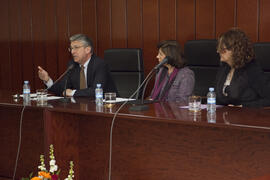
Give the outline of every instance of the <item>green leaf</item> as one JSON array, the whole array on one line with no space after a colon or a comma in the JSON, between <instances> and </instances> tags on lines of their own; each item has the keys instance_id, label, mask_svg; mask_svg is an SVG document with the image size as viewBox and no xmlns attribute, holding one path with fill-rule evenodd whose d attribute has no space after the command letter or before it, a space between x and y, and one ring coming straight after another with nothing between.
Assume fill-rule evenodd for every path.
<instances>
[{"instance_id":1,"label":"green leaf","mask_svg":"<svg viewBox=\"0 0 270 180\"><path fill-rule=\"evenodd\" d=\"M28 178L21 178L21 180L31 180Z\"/></svg>"},{"instance_id":2,"label":"green leaf","mask_svg":"<svg viewBox=\"0 0 270 180\"><path fill-rule=\"evenodd\" d=\"M30 180L32 177L33 173L32 171L29 175L29 178L24 178L24 177L20 179L23 180Z\"/></svg>"},{"instance_id":3,"label":"green leaf","mask_svg":"<svg viewBox=\"0 0 270 180\"><path fill-rule=\"evenodd\" d=\"M29 176L29 179L31 179L33 174L33 172L31 172Z\"/></svg>"},{"instance_id":4,"label":"green leaf","mask_svg":"<svg viewBox=\"0 0 270 180\"><path fill-rule=\"evenodd\" d=\"M59 175L61 170L60 168L56 173L56 175Z\"/></svg>"}]
</instances>

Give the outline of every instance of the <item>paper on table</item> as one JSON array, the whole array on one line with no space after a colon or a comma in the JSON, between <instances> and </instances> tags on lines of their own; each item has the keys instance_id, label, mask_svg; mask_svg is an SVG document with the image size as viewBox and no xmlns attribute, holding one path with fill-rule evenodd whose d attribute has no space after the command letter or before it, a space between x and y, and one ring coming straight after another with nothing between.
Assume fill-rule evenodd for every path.
<instances>
[{"instance_id":1,"label":"paper on table","mask_svg":"<svg viewBox=\"0 0 270 180\"><path fill-rule=\"evenodd\" d=\"M60 99L64 97L56 96L47 96L47 100L51 100ZM32 93L31 95L30 93L31 100L35 100L33 101L37 100L37 94L36 93ZM21 94L20 97L23 97L23 94ZM15 96L14 94L13 96Z\"/></svg>"},{"instance_id":2,"label":"paper on table","mask_svg":"<svg viewBox=\"0 0 270 180\"><path fill-rule=\"evenodd\" d=\"M115 103L127 101L132 101L136 99L121 98L117 97L116 100L111 100L105 101L104 99L104 102L109 103Z\"/></svg>"},{"instance_id":3,"label":"paper on table","mask_svg":"<svg viewBox=\"0 0 270 180\"><path fill-rule=\"evenodd\" d=\"M201 104L201 109L207 109L207 104ZM179 108L187 109L190 107L188 106L179 106ZM216 108L224 107L222 105L216 105Z\"/></svg>"},{"instance_id":4,"label":"paper on table","mask_svg":"<svg viewBox=\"0 0 270 180\"><path fill-rule=\"evenodd\" d=\"M64 97L54 96L47 96L47 100L54 100L63 98ZM36 101L37 100L36 96L35 98L32 98L30 99Z\"/></svg>"},{"instance_id":5,"label":"paper on table","mask_svg":"<svg viewBox=\"0 0 270 180\"><path fill-rule=\"evenodd\" d=\"M37 94L35 93L31 93L30 96L32 98L37 96ZM21 94L20 97L23 97L23 94Z\"/></svg>"}]
</instances>

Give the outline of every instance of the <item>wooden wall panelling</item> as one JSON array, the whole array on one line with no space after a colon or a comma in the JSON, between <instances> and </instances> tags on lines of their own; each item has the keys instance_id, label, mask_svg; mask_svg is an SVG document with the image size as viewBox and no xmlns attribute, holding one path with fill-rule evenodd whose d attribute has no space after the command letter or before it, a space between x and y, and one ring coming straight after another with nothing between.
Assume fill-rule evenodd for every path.
<instances>
[{"instance_id":1,"label":"wooden wall panelling","mask_svg":"<svg viewBox=\"0 0 270 180\"><path fill-rule=\"evenodd\" d=\"M58 47L58 76L63 73L66 69L67 67L67 63L71 58L69 51L68 53L69 41L69 37L68 20L69 16L68 11L68 4L66 0L56 0L57 3L56 8L57 6L56 12L57 22L56 20L57 25Z\"/></svg>"},{"instance_id":2,"label":"wooden wall panelling","mask_svg":"<svg viewBox=\"0 0 270 180\"><path fill-rule=\"evenodd\" d=\"M127 46L127 16L126 12L127 8L127 1L125 0L112 0L111 3L111 24L112 42L112 47L115 48L126 48Z\"/></svg>"},{"instance_id":3,"label":"wooden wall panelling","mask_svg":"<svg viewBox=\"0 0 270 180\"><path fill-rule=\"evenodd\" d=\"M146 76L154 66L154 65L158 63L158 61L156 58L158 52L156 48L156 46L159 41L159 0L150 0L146 1L143 1L143 35L144 65L144 69ZM148 85L147 91L145 97L147 97L153 87L154 83L154 79L152 79Z\"/></svg>"},{"instance_id":4,"label":"wooden wall panelling","mask_svg":"<svg viewBox=\"0 0 270 180\"><path fill-rule=\"evenodd\" d=\"M229 0L225 1L216 1L216 38L218 38L221 34L221 33L225 32L232 27L234 27L236 22L235 21L236 14L234 13L236 12L235 10L236 0Z\"/></svg>"},{"instance_id":5,"label":"wooden wall panelling","mask_svg":"<svg viewBox=\"0 0 270 180\"><path fill-rule=\"evenodd\" d=\"M56 1L45 1L45 52L46 56L45 63L45 67L50 73L50 77L55 80L58 78L58 59L57 52L58 54L57 39L57 33L56 14ZM35 75L37 74L35 70ZM44 85L41 86L44 87Z\"/></svg>"},{"instance_id":6,"label":"wooden wall panelling","mask_svg":"<svg viewBox=\"0 0 270 180\"><path fill-rule=\"evenodd\" d=\"M215 38L215 0L196 0L196 39L210 39Z\"/></svg>"},{"instance_id":7,"label":"wooden wall panelling","mask_svg":"<svg viewBox=\"0 0 270 180\"><path fill-rule=\"evenodd\" d=\"M10 37L10 55L11 59L10 60L11 65L9 71L11 71L11 75L12 87L9 87L13 90L21 90L22 88L22 70L21 45L21 21L20 8L21 4L19 0L10 0L9 3L9 13L10 19L9 23Z\"/></svg>"},{"instance_id":8,"label":"wooden wall panelling","mask_svg":"<svg viewBox=\"0 0 270 180\"><path fill-rule=\"evenodd\" d=\"M165 40L176 40L176 0L160 0L159 3L159 30L159 37L160 41Z\"/></svg>"},{"instance_id":9,"label":"wooden wall panelling","mask_svg":"<svg viewBox=\"0 0 270 180\"><path fill-rule=\"evenodd\" d=\"M44 25L45 17L45 0L34 0L36 1L32 1L32 18L33 22L32 22L33 42L33 67L32 71L37 72L37 66L39 66L39 65L44 67L46 63L45 61L46 57L45 48L45 23ZM37 73L34 73L34 81L33 85L37 87L42 87L43 83L39 78L37 74Z\"/></svg>"},{"instance_id":10,"label":"wooden wall panelling","mask_svg":"<svg viewBox=\"0 0 270 180\"><path fill-rule=\"evenodd\" d=\"M23 80L30 80L32 88L43 86L42 82L38 79L36 66L40 65L44 66L54 80L66 70L68 60L72 58L67 50L69 43L69 36L75 33L82 32L90 36L93 40L96 47L95 53L102 57L105 49L122 47L139 48L143 48L145 69L146 74L157 63L156 58L156 45L160 40L176 38L182 45L188 40L197 39L216 38L223 32L235 25L241 28L250 36L253 41L270 41L269 28L269 14L270 3L266 0L171 0L167 1L163 0L104 0L100 1L94 0L82 0L78 1L74 0L59 0L55 1L37 0L3 0L1 8L1 21L3 25L1 29L0 42L2 58L6 61L1 64L0 88L5 88L11 90L21 91Z\"/></svg>"},{"instance_id":11,"label":"wooden wall panelling","mask_svg":"<svg viewBox=\"0 0 270 180\"><path fill-rule=\"evenodd\" d=\"M270 7L270 1L268 0L260 0L260 11L259 16L260 14L259 23L259 34L258 41L270 41L270 35L269 30L270 32L270 15L269 11Z\"/></svg>"},{"instance_id":12,"label":"wooden wall panelling","mask_svg":"<svg viewBox=\"0 0 270 180\"><path fill-rule=\"evenodd\" d=\"M87 0L82 0L82 32L87 35L91 38L94 44L94 52L96 52L97 42L97 24L96 3L97 3L96 0L91 1Z\"/></svg>"},{"instance_id":13,"label":"wooden wall panelling","mask_svg":"<svg viewBox=\"0 0 270 180\"><path fill-rule=\"evenodd\" d=\"M35 81L35 77L37 74L36 68L34 66L33 55L33 51L32 22L32 5L31 0L24 0L21 4L21 32L22 36L21 40L22 46L22 66L23 76L23 80L29 80L31 86L32 92L35 88L33 81L34 82ZM21 84L21 88L22 90L22 86Z\"/></svg>"},{"instance_id":14,"label":"wooden wall panelling","mask_svg":"<svg viewBox=\"0 0 270 180\"><path fill-rule=\"evenodd\" d=\"M131 0L127 0L127 46L130 48L143 48L142 27L142 1L144 0L135 0L137 1Z\"/></svg>"},{"instance_id":15,"label":"wooden wall panelling","mask_svg":"<svg viewBox=\"0 0 270 180\"><path fill-rule=\"evenodd\" d=\"M13 77L11 73L11 68L10 49L9 33L10 35L9 27L9 23L11 22L9 18L9 0L4 0L2 1L1 2L1 7L5 7L3 8L1 8L0 15L2 26L0 29L0 49L2 62L0 64L0 88L3 89L11 89L12 85L12 79Z\"/></svg>"},{"instance_id":16,"label":"wooden wall panelling","mask_svg":"<svg viewBox=\"0 0 270 180\"><path fill-rule=\"evenodd\" d=\"M67 6L68 20L68 33L66 49L68 48L70 44L69 41L69 37L75 34L83 33L82 32L82 0L69 0L69 2ZM67 50L64 52L67 52L69 57L67 57L68 62L71 58L72 60L71 52L70 54Z\"/></svg>"},{"instance_id":17,"label":"wooden wall panelling","mask_svg":"<svg viewBox=\"0 0 270 180\"><path fill-rule=\"evenodd\" d=\"M183 47L185 42L188 40L192 40L195 39L195 0L178 0L177 2L176 27L177 39L182 46Z\"/></svg>"},{"instance_id":18,"label":"wooden wall panelling","mask_svg":"<svg viewBox=\"0 0 270 180\"><path fill-rule=\"evenodd\" d=\"M159 28L158 30L159 24L158 25L159 19L159 14L158 10L159 10L158 4L159 0L151 0L147 1L143 1L143 37L144 57L144 63L145 71L148 73L158 61L157 61L156 57L158 50L157 52L156 46L159 41Z\"/></svg>"},{"instance_id":19,"label":"wooden wall panelling","mask_svg":"<svg viewBox=\"0 0 270 180\"><path fill-rule=\"evenodd\" d=\"M82 0L70 0L69 3L68 9L69 17L68 28L69 26L69 36L71 36L75 34L82 33Z\"/></svg>"},{"instance_id":20,"label":"wooden wall panelling","mask_svg":"<svg viewBox=\"0 0 270 180\"><path fill-rule=\"evenodd\" d=\"M106 0L100 1L98 0L97 3L97 35L98 39L97 40L98 44L97 49L96 51L98 55L103 57L104 55L104 50L108 49L112 47L111 38L111 0Z\"/></svg>"},{"instance_id":21,"label":"wooden wall panelling","mask_svg":"<svg viewBox=\"0 0 270 180\"><path fill-rule=\"evenodd\" d=\"M237 26L243 30L249 36L253 42L256 42L258 39L258 0L238 0L237 3Z\"/></svg>"}]
</instances>

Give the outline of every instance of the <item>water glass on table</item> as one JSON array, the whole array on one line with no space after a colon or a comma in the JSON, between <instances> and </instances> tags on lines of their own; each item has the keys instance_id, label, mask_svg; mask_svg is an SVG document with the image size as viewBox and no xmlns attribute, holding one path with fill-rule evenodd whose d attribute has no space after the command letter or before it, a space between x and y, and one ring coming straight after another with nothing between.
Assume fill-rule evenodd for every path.
<instances>
[{"instance_id":1,"label":"water glass on table","mask_svg":"<svg viewBox=\"0 0 270 180\"><path fill-rule=\"evenodd\" d=\"M116 93L114 92L109 92L104 94L105 102L105 106L109 108L113 106L115 104L116 98Z\"/></svg>"},{"instance_id":2,"label":"water glass on table","mask_svg":"<svg viewBox=\"0 0 270 180\"><path fill-rule=\"evenodd\" d=\"M197 112L201 111L201 97L199 96L192 95L194 96L190 96L188 100L189 100L189 110L193 112Z\"/></svg>"},{"instance_id":3,"label":"water glass on table","mask_svg":"<svg viewBox=\"0 0 270 180\"><path fill-rule=\"evenodd\" d=\"M37 98L37 105L41 105L42 106L43 105L47 105L47 90L45 89L38 89L36 90Z\"/></svg>"}]
</instances>

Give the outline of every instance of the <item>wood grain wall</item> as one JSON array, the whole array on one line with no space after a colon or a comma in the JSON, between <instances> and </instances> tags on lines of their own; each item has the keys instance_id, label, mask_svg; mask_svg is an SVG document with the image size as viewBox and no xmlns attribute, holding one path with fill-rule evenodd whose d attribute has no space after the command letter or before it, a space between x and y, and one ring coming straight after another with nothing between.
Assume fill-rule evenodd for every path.
<instances>
[{"instance_id":1,"label":"wood grain wall","mask_svg":"<svg viewBox=\"0 0 270 180\"><path fill-rule=\"evenodd\" d=\"M55 0L1 0L0 18L1 22L0 35L0 52L2 61L0 65L0 89L5 89L21 92L23 80L29 80L33 90L42 87L42 82L38 79L37 72L37 66L40 65L44 67L54 79L60 75L66 68L66 63L71 58L67 50L68 44L68 37L76 33L84 33L90 36L94 40L96 54L102 57L105 49L112 48L142 48L144 55L145 72L147 73L157 62L155 57L157 53L156 49L156 45L159 41L167 39L176 39L183 45L187 40L198 39L218 38L219 34L234 26L238 26L246 32L254 42L261 41L270 41L270 1L268 0Z\"/></svg>"}]
</instances>

